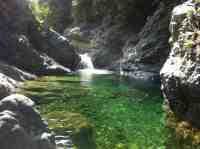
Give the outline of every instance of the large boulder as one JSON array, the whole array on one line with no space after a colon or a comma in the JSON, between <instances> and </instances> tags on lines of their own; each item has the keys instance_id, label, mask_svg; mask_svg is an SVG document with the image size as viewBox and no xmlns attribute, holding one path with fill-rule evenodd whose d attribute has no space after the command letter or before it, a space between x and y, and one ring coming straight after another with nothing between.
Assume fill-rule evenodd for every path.
<instances>
[{"instance_id":1,"label":"large boulder","mask_svg":"<svg viewBox=\"0 0 200 149\"><path fill-rule=\"evenodd\" d=\"M47 75L47 74L51 75L62 74L66 74L70 72L70 70L61 65L47 55L33 48L33 47L29 40L26 36L22 35L17 35L15 39L15 40L19 39L18 40L16 43L16 47L13 52L10 52L7 60L4 59L4 60L13 65L14 65L23 70L40 75ZM12 41L9 43L12 44Z\"/></svg>"},{"instance_id":2,"label":"large boulder","mask_svg":"<svg viewBox=\"0 0 200 149\"><path fill-rule=\"evenodd\" d=\"M76 69L76 68L80 61L80 57L79 56L76 52L73 46L71 45L70 44L67 38L61 35L57 32L51 29L47 31L44 36L45 36L46 39L48 44L48 48L45 51L47 54L53 58L62 65L73 70Z\"/></svg>"},{"instance_id":3,"label":"large boulder","mask_svg":"<svg viewBox=\"0 0 200 149\"><path fill-rule=\"evenodd\" d=\"M36 79L36 76L34 75L19 69L20 68L18 68L14 66L9 65L4 62L0 61L0 73L4 74L4 75L8 76L17 81L18 81L22 82L20 81L31 80Z\"/></svg>"},{"instance_id":4,"label":"large boulder","mask_svg":"<svg viewBox=\"0 0 200 149\"><path fill-rule=\"evenodd\" d=\"M22 81L36 79L36 76L29 73L25 72L14 66L9 65L4 62L0 61L0 100L5 97L15 92L16 88L22 85Z\"/></svg>"},{"instance_id":5,"label":"large boulder","mask_svg":"<svg viewBox=\"0 0 200 149\"><path fill-rule=\"evenodd\" d=\"M62 75L67 74L71 72L71 70L61 65L52 58L45 54L43 54L40 56L44 61L43 65L44 64L43 70L42 68L38 73L44 75Z\"/></svg>"},{"instance_id":6,"label":"large boulder","mask_svg":"<svg viewBox=\"0 0 200 149\"><path fill-rule=\"evenodd\" d=\"M13 91L14 93L16 89L20 84L20 83L5 75L1 73L0 74L0 99L1 99L13 93Z\"/></svg>"},{"instance_id":7,"label":"large boulder","mask_svg":"<svg viewBox=\"0 0 200 149\"><path fill-rule=\"evenodd\" d=\"M55 149L54 138L52 134L49 131L46 124L41 118L38 112L33 108L34 104L34 102L30 99L22 95L16 94L11 95L5 98L0 101L0 139L1 149Z\"/></svg>"},{"instance_id":8,"label":"large boulder","mask_svg":"<svg viewBox=\"0 0 200 149\"><path fill-rule=\"evenodd\" d=\"M166 105L170 111L172 111L177 118L191 123L193 126L200 127L200 116L199 118L200 109L200 58L199 60L200 54L200 23L199 25L200 19L200 14L199 10L200 4L199 2L194 0L195 1L189 1L185 3L174 8L172 14L170 26L171 38L170 37L171 50L170 55L163 67L161 71L162 87L163 93L165 97L166 101Z\"/></svg>"}]
</instances>

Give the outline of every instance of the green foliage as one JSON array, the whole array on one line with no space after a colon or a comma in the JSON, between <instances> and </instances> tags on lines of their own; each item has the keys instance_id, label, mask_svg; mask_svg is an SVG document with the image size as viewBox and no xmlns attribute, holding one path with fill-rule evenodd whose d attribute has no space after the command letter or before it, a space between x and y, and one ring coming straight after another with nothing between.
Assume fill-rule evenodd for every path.
<instances>
[{"instance_id":1,"label":"green foliage","mask_svg":"<svg viewBox=\"0 0 200 149\"><path fill-rule=\"evenodd\" d=\"M193 48L193 47L195 44L196 43L192 40L187 40L185 41L184 42L184 47L187 48Z\"/></svg>"},{"instance_id":2,"label":"green foliage","mask_svg":"<svg viewBox=\"0 0 200 149\"><path fill-rule=\"evenodd\" d=\"M45 22L47 18L50 14L51 12L49 7L48 4L40 3L36 0L32 0L34 1L31 1L31 8L32 12L34 15L36 19L41 25Z\"/></svg>"},{"instance_id":3,"label":"green foliage","mask_svg":"<svg viewBox=\"0 0 200 149\"><path fill-rule=\"evenodd\" d=\"M200 3L200 0L193 0L193 2Z\"/></svg>"},{"instance_id":4,"label":"green foliage","mask_svg":"<svg viewBox=\"0 0 200 149\"><path fill-rule=\"evenodd\" d=\"M187 17L190 18L193 16L194 12L194 10L191 10L187 12Z\"/></svg>"},{"instance_id":5,"label":"green foliage","mask_svg":"<svg viewBox=\"0 0 200 149\"><path fill-rule=\"evenodd\" d=\"M166 121L167 126L170 130L170 141L169 148L172 149L200 149L200 129L194 128L189 122L178 119L172 111L168 108L167 107L166 114Z\"/></svg>"}]
</instances>

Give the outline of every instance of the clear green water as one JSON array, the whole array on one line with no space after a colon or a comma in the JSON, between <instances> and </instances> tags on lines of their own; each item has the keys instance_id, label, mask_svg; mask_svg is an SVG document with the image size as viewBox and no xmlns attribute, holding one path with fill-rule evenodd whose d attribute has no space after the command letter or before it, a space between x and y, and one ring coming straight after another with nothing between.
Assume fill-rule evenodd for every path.
<instances>
[{"instance_id":1,"label":"clear green water","mask_svg":"<svg viewBox=\"0 0 200 149\"><path fill-rule=\"evenodd\" d=\"M70 75L72 76L58 77L48 77L40 78L39 80L26 82L25 86L20 91L35 100L38 105L37 107L41 113L48 121L50 126L56 133L61 134L65 132L65 130L73 130L73 138L77 148L84 149L95 149L93 148L102 149L164 149L166 144L167 139L166 135L167 133L164 125L162 105L163 101L159 88L153 86L149 83L136 82L136 81L114 75L94 75L87 78L82 78L77 75Z\"/></svg>"}]
</instances>

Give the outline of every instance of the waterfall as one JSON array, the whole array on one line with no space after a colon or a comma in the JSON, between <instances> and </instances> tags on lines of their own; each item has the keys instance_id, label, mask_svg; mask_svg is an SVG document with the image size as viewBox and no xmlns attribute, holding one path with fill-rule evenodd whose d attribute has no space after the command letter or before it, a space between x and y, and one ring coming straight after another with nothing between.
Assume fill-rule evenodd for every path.
<instances>
[{"instance_id":1,"label":"waterfall","mask_svg":"<svg viewBox=\"0 0 200 149\"><path fill-rule=\"evenodd\" d=\"M81 64L84 70L85 69L94 69L94 66L91 58L88 53L84 53L86 54L82 54L80 55L81 59Z\"/></svg>"},{"instance_id":2,"label":"waterfall","mask_svg":"<svg viewBox=\"0 0 200 149\"><path fill-rule=\"evenodd\" d=\"M120 64L119 68L120 66L119 71L120 75L121 75L125 74L123 73L122 64L122 59L120 59Z\"/></svg>"},{"instance_id":3,"label":"waterfall","mask_svg":"<svg viewBox=\"0 0 200 149\"><path fill-rule=\"evenodd\" d=\"M81 81L86 82L84 81L91 82L92 80L94 75L101 75L112 74L112 71L101 69L96 69L93 64L92 59L88 53L83 53L85 54L80 54L81 60L80 65L80 69L78 70L78 74L79 73L81 77Z\"/></svg>"},{"instance_id":4,"label":"waterfall","mask_svg":"<svg viewBox=\"0 0 200 149\"><path fill-rule=\"evenodd\" d=\"M95 75L103 75L112 74L112 71L101 69L96 69L93 64L92 59L88 53L83 53L85 54L80 54L81 59L80 66L80 68L82 69L78 70L79 76L80 74L81 84L85 86L86 86L90 85L93 81L94 74Z\"/></svg>"}]
</instances>

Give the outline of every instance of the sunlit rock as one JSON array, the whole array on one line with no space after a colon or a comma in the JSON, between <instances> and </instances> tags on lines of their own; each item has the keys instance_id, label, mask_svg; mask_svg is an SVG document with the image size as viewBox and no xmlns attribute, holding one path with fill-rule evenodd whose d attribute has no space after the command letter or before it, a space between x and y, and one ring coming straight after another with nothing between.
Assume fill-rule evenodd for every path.
<instances>
[{"instance_id":1,"label":"sunlit rock","mask_svg":"<svg viewBox=\"0 0 200 149\"><path fill-rule=\"evenodd\" d=\"M54 138L52 134L50 134L46 124L42 119L37 111L33 109L34 103L31 99L30 99L22 95L16 94L11 95L5 98L0 101L0 140L1 148L4 149L55 149Z\"/></svg>"}]
</instances>

